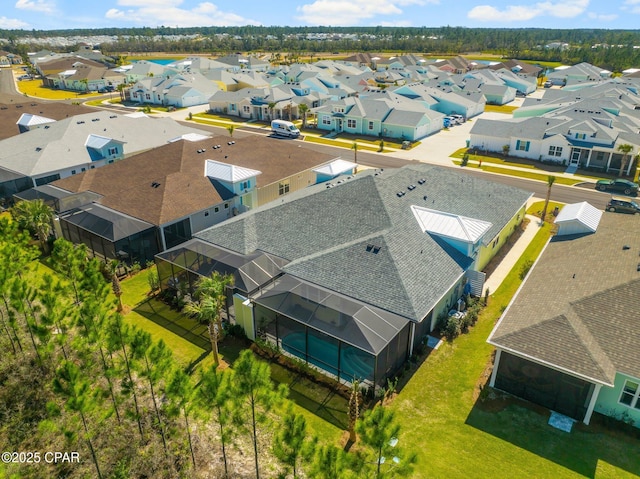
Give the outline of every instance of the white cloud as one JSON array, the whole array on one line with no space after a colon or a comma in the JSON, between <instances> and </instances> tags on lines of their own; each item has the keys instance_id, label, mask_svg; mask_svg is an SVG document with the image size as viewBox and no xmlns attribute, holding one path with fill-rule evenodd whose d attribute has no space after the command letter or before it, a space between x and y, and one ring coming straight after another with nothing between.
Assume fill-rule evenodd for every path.
<instances>
[{"instance_id":1,"label":"white cloud","mask_svg":"<svg viewBox=\"0 0 640 479\"><path fill-rule=\"evenodd\" d=\"M527 21L540 16L548 16L560 18L573 18L585 12L589 4L589 0L566 0L562 2L541 2L530 5L509 5L501 9L488 5L480 5L475 7L468 12L467 17L474 20L483 21L516 22Z\"/></svg>"},{"instance_id":2,"label":"white cloud","mask_svg":"<svg viewBox=\"0 0 640 479\"><path fill-rule=\"evenodd\" d=\"M600 21L608 22L616 20L619 16L618 14L598 14L589 12L588 15L589 18Z\"/></svg>"},{"instance_id":3,"label":"white cloud","mask_svg":"<svg viewBox=\"0 0 640 479\"><path fill-rule=\"evenodd\" d=\"M412 5L424 5L428 3L438 3L438 0L315 0L314 2L297 7L299 14L296 18L308 24L313 25L348 26L360 24L363 20L367 20L377 16L383 16L385 24L393 24L393 19L385 17L392 15L398 15L404 13L400 7Z\"/></svg>"},{"instance_id":4,"label":"white cloud","mask_svg":"<svg viewBox=\"0 0 640 479\"><path fill-rule=\"evenodd\" d=\"M0 19L0 28L5 29L21 29L28 28L29 24L17 19L12 19L2 16Z\"/></svg>"},{"instance_id":5,"label":"white cloud","mask_svg":"<svg viewBox=\"0 0 640 479\"><path fill-rule=\"evenodd\" d=\"M203 2L191 9L177 8L183 0L119 0L117 4L125 6L141 7L124 10L115 8L109 9L105 14L105 18L140 25L161 25L185 27L209 26L259 25L261 23L233 13L220 11L217 6L209 2Z\"/></svg>"},{"instance_id":6,"label":"white cloud","mask_svg":"<svg viewBox=\"0 0 640 479\"><path fill-rule=\"evenodd\" d=\"M33 11L50 14L54 12L56 7L55 2L46 0L17 0L15 6L16 9L30 10Z\"/></svg>"}]
</instances>

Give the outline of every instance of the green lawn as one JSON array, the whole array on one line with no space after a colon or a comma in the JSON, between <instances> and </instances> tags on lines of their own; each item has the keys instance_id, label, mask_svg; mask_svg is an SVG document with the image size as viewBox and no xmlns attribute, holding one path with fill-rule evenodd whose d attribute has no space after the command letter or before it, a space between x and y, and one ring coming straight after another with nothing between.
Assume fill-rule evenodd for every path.
<instances>
[{"instance_id":1,"label":"green lawn","mask_svg":"<svg viewBox=\"0 0 640 479\"><path fill-rule=\"evenodd\" d=\"M486 387L480 392L480 378L486 378L493 350L485 341L493 326L521 283L519 275L525 261L536 258L548 240L552 225L547 222L500 287L491 297L478 322L470 332L418 358L418 363L411 366L411 375L405 375L400 381L398 394L390 404L402 428L400 437L403 447L418 453L418 463L412 478L564 478L590 477L608 479L640 476L640 455L634 453L640 446L638 435L633 436L599 425L600 416L596 414L590 428L577 423L570 435L547 426L548 411L519 400L492 392ZM151 333L154 339L163 339L171 348L180 364L192 370L211 365L211 356L202 326L178 313L156 299L149 298L146 271L121 281L127 321ZM274 379L289 385L295 410L306 417L310 430L324 441L337 444L344 430L346 401L279 367L272 367ZM244 346L237 340L228 338L221 344L220 353L225 362L232 363ZM50 269L39 262L35 274L41 275Z\"/></svg>"},{"instance_id":2,"label":"green lawn","mask_svg":"<svg viewBox=\"0 0 640 479\"><path fill-rule=\"evenodd\" d=\"M640 456L630 451L637 451L640 444L638 440L609 433L605 431L576 427L570 435L547 426L548 412L517 400L474 400L477 383L490 359L493 348L485 342L495 322L520 284L519 273L526 258L536 258L546 243L551 226L547 223L536 237L523 257L493 296L476 325L469 334L464 335L432 352L408 381L391 404L402 426L401 440L405 447L412 448L418 453L418 464L412 478L572 478L583 477L614 478L633 477L640 474Z\"/></svg>"}]
</instances>

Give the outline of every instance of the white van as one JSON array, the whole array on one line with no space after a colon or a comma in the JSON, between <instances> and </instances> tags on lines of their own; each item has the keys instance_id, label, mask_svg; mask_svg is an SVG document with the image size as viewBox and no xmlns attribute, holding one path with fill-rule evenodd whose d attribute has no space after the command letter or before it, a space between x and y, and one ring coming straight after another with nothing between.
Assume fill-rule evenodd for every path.
<instances>
[{"instance_id":1,"label":"white van","mask_svg":"<svg viewBox=\"0 0 640 479\"><path fill-rule=\"evenodd\" d=\"M300 130L291 122L283 120L272 120L271 125L272 133L281 136L296 138L300 136Z\"/></svg>"}]
</instances>

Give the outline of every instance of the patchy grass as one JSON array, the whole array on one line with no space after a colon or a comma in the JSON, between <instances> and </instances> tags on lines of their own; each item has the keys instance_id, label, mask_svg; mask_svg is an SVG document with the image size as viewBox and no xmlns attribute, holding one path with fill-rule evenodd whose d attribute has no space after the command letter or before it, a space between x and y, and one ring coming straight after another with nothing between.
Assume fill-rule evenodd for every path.
<instances>
[{"instance_id":1,"label":"patchy grass","mask_svg":"<svg viewBox=\"0 0 640 479\"><path fill-rule=\"evenodd\" d=\"M47 88L42 86L42 79L34 79L32 80L24 80L16 82L19 92L29 97L53 100L76 100L80 102L84 99L101 95L97 93L85 93L79 94L75 92L71 91Z\"/></svg>"},{"instance_id":2,"label":"patchy grass","mask_svg":"<svg viewBox=\"0 0 640 479\"><path fill-rule=\"evenodd\" d=\"M485 171L513 176L526 178L546 182L549 175L553 176L553 173L531 173L527 171L515 170L507 168L503 168L490 166L486 166L483 164L481 168ZM573 185L583 182L579 180L557 176L555 182L556 184Z\"/></svg>"},{"instance_id":3,"label":"patchy grass","mask_svg":"<svg viewBox=\"0 0 640 479\"><path fill-rule=\"evenodd\" d=\"M541 217L541 214L544 207L544 201L540 201L531 204L527 210L525 214ZM559 211L564 207L564 203L555 202L551 200L548 205L547 212L547 220L549 220L549 214L554 211L554 208L558 207ZM550 217L553 218L553 216Z\"/></svg>"},{"instance_id":4,"label":"patchy grass","mask_svg":"<svg viewBox=\"0 0 640 479\"><path fill-rule=\"evenodd\" d=\"M494 112L499 113L510 114L514 111L520 107L508 105L487 105L489 104L485 105L484 112Z\"/></svg>"}]
</instances>

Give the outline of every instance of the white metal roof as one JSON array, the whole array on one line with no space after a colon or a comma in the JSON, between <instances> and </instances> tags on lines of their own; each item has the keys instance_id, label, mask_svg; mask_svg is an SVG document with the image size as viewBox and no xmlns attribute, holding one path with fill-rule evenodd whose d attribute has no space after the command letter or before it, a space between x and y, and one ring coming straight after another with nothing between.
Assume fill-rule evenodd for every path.
<instances>
[{"instance_id":1,"label":"white metal roof","mask_svg":"<svg viewBox=\"0 0 640 479\"><path fill-rule=\"evenodd\" d=\"M86 147L96 149L100 149L108 144L114 140L108 137L103 136L94 134L90 134L87 138L85 145Z\"/></svg>"},{"instance_id":2,"label":"white metal roof","mask_svg":"<svg viewBox=\"0 0 640 479\"><path fill-rule=\"evenodd\" d=\"M19 119L16 123L17 125L28 126L33 126L56 122L53 119L37 115L31 114L26 113L21 115Z\"/></svg>"},{"instance_id":3,"label":"white metal roof","mask_svg":"<svg viewBox=\"0 0 640 479\"><path fill-rule=\"evenodd\" d=\"M205 163L205 176L211 178L234 183L254 177L263 173L260 171L220 162L208 159Z\"/></svg>"},{"instance_id":4,"label":"white metal roof","mask_svg":"<svg viewBox=\"0 0 640 479\"><path fill-rule=\"evenodd\" d=\"M482 220L462 216L412 205L412 210L420 226L425 232L470 243L475 243L482 238L485 233L491 228L492 223Z\"/></svg>"},{"instance_id":5,"label":"white metal roof","mask_svg":"<svg viewBox=\"0 0 640 479\"><path fill-rule=\"evenodd\" d=\"M334 176L344 173L348 171L352 170L357 167L357 164L352 162L340 159L336 159L327 164L321 166L317 168L313 169L314 172L327 175Z\"/></svg>"},{"instance_id":6,"label":"white metal roof","mask_svg":"<svg viewBox=\"0 0 640 479\"><path fill-rule=\"evenodd\" d=\"M210 136L197 133L187 133L170 140L168 141L171 143L182 140L190 141L191 142L195 142L203 140L204 140L211 137Z\"/></svg>"},{"instance_id":7,"label":"white metal roof","mask_svg":"<svg viewBox=\"0 0 640 479\"><path fill-rule=\"evenodd\" d=\"M559 225L571 222L578 222L584 226L588 230L592 232L596 231L603 213L602 211L589 204L588 202L565 205L556 218L555 223Z\"/></svg>"}]
</instances>

